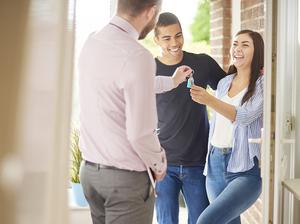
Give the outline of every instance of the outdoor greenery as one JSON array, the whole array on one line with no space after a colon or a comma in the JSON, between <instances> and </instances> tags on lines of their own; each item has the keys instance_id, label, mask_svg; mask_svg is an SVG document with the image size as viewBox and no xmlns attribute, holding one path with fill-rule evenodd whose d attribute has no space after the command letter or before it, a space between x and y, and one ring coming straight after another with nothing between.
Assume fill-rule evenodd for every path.
<instances>
[{"instance_id":1,"label":"outdoor greenery","mask_svg":"<svg viewBox=\"0 0 300 224\"><path fill-rule=\"evenodd\" d=\"M82 155L79 146L79 132L77 129L73 129L71 133L71 142L70 146L71 150L71 175L71 182L76 183L80 183L79 175L81 162L82 160Z\"/></svg>"},{"instance_id":2,"label":"outdoor greenery","mask_svg":"<svg viewBox=\"0 0 300 224\"><path fill-rule=\"evenodd\" d=\"M208 43L208 42L210 38L210 0L199 0L199 2L198 9L194 18L194 22L192 24L190 28L191 29L192 37L193 42L204 41Z\"/></svg>"}]
</instances>

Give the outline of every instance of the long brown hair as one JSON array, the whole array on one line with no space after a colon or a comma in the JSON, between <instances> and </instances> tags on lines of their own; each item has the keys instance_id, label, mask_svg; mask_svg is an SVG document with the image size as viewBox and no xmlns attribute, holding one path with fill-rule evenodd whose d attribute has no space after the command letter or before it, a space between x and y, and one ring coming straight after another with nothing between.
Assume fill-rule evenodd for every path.
<instances>
[{"instance_id":1,"label":"long brown hair","mask_svg":"<svg viewBox=\"0 0 300 224\"><path fill-rule=\"evenodd\" d=\"M251 98L255 91L256 83L257 79L264 73L262 73L264 65L264 42L262 36L257 32L250 30L241 30L234 36L237 36L243 34L248 34L253 41L254 48L254 52L253 57L251 64L251 70L250 79L247 92L245 94L242 99L242 103L240 104L243 104ZM231 64L228 70L228 74L232 74L237 72L237 70L235 66Z\"/></svg>"}]
</instances>

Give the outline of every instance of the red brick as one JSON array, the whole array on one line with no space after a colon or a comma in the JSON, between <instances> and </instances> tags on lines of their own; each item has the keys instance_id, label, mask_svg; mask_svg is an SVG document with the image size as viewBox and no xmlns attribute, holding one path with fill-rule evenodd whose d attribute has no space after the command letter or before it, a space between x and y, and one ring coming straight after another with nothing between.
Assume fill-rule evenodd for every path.
<instances>
[{"instance_id":1,"label":"red brick","mask_svg":"<svg viewBox=\"0 0 300 224\"><path fill-rule=\"evenodd\" d=\"M210 12L210 18L211 20L215 20L217 18L223 17L223 10L221 9L217 9L219 10L211 11Z\"/></svg>"},{"instance_id":2,"label":"red brick","mask_svg":"<svg viewBox=\"0 0 300 224\"><path fill-rule=\"evenodd\" d=\"M214 30L210 32L210 35L214 37L221 37L223 34L223 29L221 28Z\"/></svg>"},{"instance_id":3,"label":"red brick","mask_svg":"<svg viewBox=\"0 0 300 224\"><path fill-rule=\"evenodd\" d=\"M259 4L264 3L264 0L242 0L241 3L241 8L244 9L252 7L255 5Z\"/></svg>"},{"instance_id":4,"label":"red brick","mask_svg":"<svg viewBox=\"0 0 300 224\"><path fill-rule=\"evenodd\" d=\"M232 18L231 5L231 0L211 0L211 29L210 35L211 35L210 43L211 45L211 55L216 58L219 64L224 68L228 69L228 64L230 60L229 55L229 49L231 41L231 22Z\"/></svg>"},{"instance_id":5,"label":"red brick","mask_svg":"<svg viewBox=\"0 0 300 224\"><path fill-rule=\"evenodd\" d=\"M228 47L231 45L231 38L229 37L223 37L223 46Z\"/></svg>"},{"instance_id":6,"label":"red brick","mask_svg":"<svg viewBox=\"0 0 300 224\"><path fill-rule=\"evenodd\" d=\"M223 18L216 20L212 22L211 22L210 26L211 24L211 28L216 28L224 26L223 25Z\"/></svg>"},{"instance_id":7,"label":"red brick","mask_svg":"<svg viewBox=\"0 0 300 224\"><path fill-rule=\"evenodd\" d=\"M242 21L251 19L252 17L252 10L250 9L246 9L248 10L242 10L241 13L241 19Z\"/></svg>"},{"instance_id":8,"label":"red brick","mask_svg":"<svg viewBox=\"0 0 300 224\"><path fill-rule=\"evenodd\" d=\"M260 30L260 20L256 19L255 21L254 19L252 20L243 21L241 24L242 29L249 29L256 30L254 31Z\"/></svg>"},{"instance_id":9,"label":"red brick","mask_svg":"<svg viewBox=\"0 0 300 224\"><path fill-rule=\"evenodd\" d=\"M264 16L264 9L263 5L259 5L261 6L258 6L254 8L250 9L252 10L252 19L253 17L255 18L259 17Z\"/></svg>"},{"instance_id":10,"label":"red brick","mask_svg":"<svg viewBox=\"0 0 300 224\"><path fill-rule=\"evenodd\" d=\"M216 46L216 47L221 46L223 46L223 39L221 38L217 38L219 39L211 39L210 42L211 47Z\"/></svg>"},{"instance_id":11,"label":"red brick","mask_svg":"<svg viewBox=\"0 0 300 224\"><path fill-rule=\"evenodd\" d=\"M222 8L222 0L211 0L211 4L210 5L211 11L215 11L214 10Z\"/></svg>"},{"instance_id":12,"label":"red brick","mask_svg":"<svg viewBox=\"0 0 300 224\"><path fill-rule=\"evenodd\" d=\"M226 18L230 18L231 20L232 14L231 8L229 8L223 11L223 16Z\"/></svg>"}]
</instances>

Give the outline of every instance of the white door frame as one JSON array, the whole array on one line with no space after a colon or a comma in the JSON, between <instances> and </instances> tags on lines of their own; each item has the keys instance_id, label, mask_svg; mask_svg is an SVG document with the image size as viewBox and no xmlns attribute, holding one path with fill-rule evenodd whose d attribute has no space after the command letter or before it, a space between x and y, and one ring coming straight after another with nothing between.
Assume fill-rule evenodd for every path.
<instances>
[{"instance_id":1,"label":"white door frame","mask_svg":"<svg viewBox=\"0 0 300 224\"><path fill-rule=\"evenodd\" d=\"M269 194L270 190L271 151L271 120L272 112L271 114L272 90L272 44L272 16L273 0L266 0L265 3L265 12L266 16L265 33L264 39L265 39L264 73L265 73L264 78L264 120L262 136L263 142L262 140L261 157L262 165L261 170L261 174L263 178L262 192L263 212L263 224L269 224L269 204L270 198Z\"/></svg>"}]
</instances>

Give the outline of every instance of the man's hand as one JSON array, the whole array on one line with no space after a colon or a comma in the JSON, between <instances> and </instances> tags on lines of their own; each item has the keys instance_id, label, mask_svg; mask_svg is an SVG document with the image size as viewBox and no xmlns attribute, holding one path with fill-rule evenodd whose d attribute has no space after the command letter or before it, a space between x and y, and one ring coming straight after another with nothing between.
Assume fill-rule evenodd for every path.
<instances>
[{"instance_id":1,"label":"man's hand","mask_svg":"<svg viewBox=\"0 0 300 224\"><path fill-rule=\"evenodd\" d=\"M154 177L156 181L160 181L163 180L166 174L166 172L164 172L160 174L155 173L154 176Z\"/></svg>"},{"instance_id":2,"label":"man's hand","mask_svg":"<svg viewBox=\"0 0 300 224\"><path fill-rule=\"evenodd\" d=\"M180 66L175 70L175 71L172 76L172 79L174 84L174 88L178 87L178 85L187 80L185 79L191 74L193 70L188 66L184 65Z\"/></svg>"}]
</instances>

